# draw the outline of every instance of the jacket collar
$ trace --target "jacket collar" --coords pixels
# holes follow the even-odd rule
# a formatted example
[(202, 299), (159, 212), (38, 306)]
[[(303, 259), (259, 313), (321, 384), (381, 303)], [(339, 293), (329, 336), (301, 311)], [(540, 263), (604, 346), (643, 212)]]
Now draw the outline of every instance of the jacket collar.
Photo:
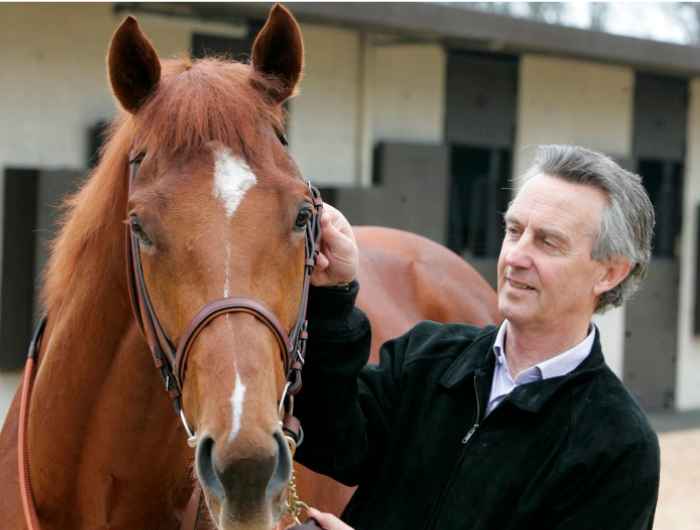
[[(601, 348), (599, 331), (596, 327), (596, 333), (593, 345), (590, 353), (578, 367), (566, 375), (538, 381), (519, 386), (512, 391), (508, 398), (510, 402), (519, 408), (532, 412), (538, 412), (551, 397), (563, 386), (574, 380), (591, 376), (603, 370), (606, 366)], [(497, 328), (490, 326), (482, 331), (462, 354), (456, 358), (442, 376), (439, 383), (447, 389), (461, 387), (461, 383), (471, 375), (488, 378), (489, 383), (493, 375), (494, 363), (492, 350), (497, 332)]]
[(458, 355), (442, 376), (439, 383), (445, 388), (450, 389), (456, 387), (469, 376), (473, 374), (480, 376), (488, 372), (492, 373), (493, 369), (492, 354), (490, 356), (496, 336), (498, 328), (492, 326), (488, 326), (481, 331), (461, 355)]

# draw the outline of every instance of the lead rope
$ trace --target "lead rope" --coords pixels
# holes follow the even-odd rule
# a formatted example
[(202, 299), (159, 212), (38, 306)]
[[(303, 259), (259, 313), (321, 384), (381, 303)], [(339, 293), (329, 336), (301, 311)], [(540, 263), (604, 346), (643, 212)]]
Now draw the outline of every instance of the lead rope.
[(26, 363), (22, 384), (18, 444), (18, 468), (21, 499), (25, 521), (29, 530), (40, 530), (38, 519), (34, 502), (29, 471), (29, 465), (27, 445), (27, 430), (29, 401), (29, 397), (33, 380), (34, 365), (34, 361), (31, 357)]
[(35, 373), (35, 367), (38, 362), (37, 354), (46, 323), (45, 315), (40, 321), (31, 340), (23, 375), (18, 430), (18, 473), (21, 499), (24, 517), (28, 530), (41, 530), (33, 496), (30, 476), (27, 439), (29, 408), (31, 393)]

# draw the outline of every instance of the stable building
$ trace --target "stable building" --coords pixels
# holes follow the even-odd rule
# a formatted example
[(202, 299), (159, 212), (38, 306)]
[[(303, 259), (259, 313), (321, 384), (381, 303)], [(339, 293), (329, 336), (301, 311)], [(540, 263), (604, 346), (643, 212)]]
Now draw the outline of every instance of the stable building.
[[(380, 224), (414, 231), (449, 246), (475, 266), (493, 283), (502, 230), (501, 215), (512, 195), (510, 179), (525, 170), (538, 143), (576, 143), (607, 153), (629, 169), (641, 173), (658, 215), (653, 260), (644, 288), (626, 306), (597, 317), (608, 363), (649, 411), (700, 409), (700, 310), (697, 306), (700, 184), (700, 50), (696, 48), (535, 22), (446, 4), (347, 4), (297, 3), (289, 6), (302, 25), (306, 50), (306, 70), (299, 97), (288, 103), (290, 151), (305, 174), (321, 187), (326, 199), (343, 210), (354, 224)], [(112, 32), (127, 13), (135, 15), (163, 58), (188, 52), (195, 56), (216, 53), (244, 59), (271, 4), (0, 4), (0, 196), (0, 418), (4, 416), (18, 384), (32, 325), (40, 311), (36, 295), (61, 197), (76, 188), (94, 163), (103, 132), (116, 109), (105, 73), (105, 55)]]

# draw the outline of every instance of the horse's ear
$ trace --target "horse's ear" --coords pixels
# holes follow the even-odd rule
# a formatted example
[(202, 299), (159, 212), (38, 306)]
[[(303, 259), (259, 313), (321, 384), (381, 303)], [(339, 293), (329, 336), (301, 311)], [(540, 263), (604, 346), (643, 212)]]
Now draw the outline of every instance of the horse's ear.
[(283, 6), (277, 4), (272, 7), (265, 24), (257, 36), (253, 45), (252, 56), (252, 63), (256, 71), (266, 76), (273, 76), (281, 82), (280, 88), (271, 95), (279, 104), (294, 94), (294, 90), (302, 75), (304, 54), (302, 37), (300, 27), (291, 13)]
[(146, 98), (151, 94), (160, 80), (161, 66), (156, 52), (149, 40), (141, 31), (135, 18), (129, 16), (122, 23), (113, 35), (108, 54), (108, 72), (113, 92), (125, 110), (133, 114), (137, 111)]

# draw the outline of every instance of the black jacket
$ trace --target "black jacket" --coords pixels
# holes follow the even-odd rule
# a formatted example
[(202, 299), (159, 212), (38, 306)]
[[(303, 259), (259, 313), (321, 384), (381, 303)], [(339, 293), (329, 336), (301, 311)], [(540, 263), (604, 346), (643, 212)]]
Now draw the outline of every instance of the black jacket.
[(467, 529), (500, 530), (512, 529), (625, 530), (652, 528), (659, 482), (659, 443), (642, 410), (604, 362), (598, 336), (589, 357), (569, 375), (518, 386), (487, 418), (483, 420), (494, 368), (493, 344), (497, 328), (480, 329), (463, 325), (423, 322), (404, 335), (383, 345), (378, 366), (366, 366), (370, 341), (370, 326), (364, 314), (354, 307), (357, 285), (348, 292), (332, 289), (312, 289), (309, 308), (309, 341), (303, 389), (295, 407), (307, 435), (296, 456), (303, 464), (347, 484), (360, 486), (342, 517), (357, 530)]

